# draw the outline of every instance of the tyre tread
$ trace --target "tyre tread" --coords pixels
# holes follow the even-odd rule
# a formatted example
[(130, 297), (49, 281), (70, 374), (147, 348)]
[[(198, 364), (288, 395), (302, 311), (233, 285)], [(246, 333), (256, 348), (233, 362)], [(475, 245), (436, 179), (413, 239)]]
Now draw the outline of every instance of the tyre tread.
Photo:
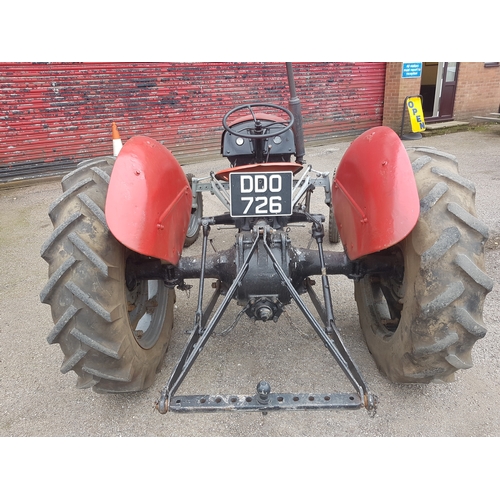
[(435, 354), (446, 350), (458, 341), (459, 341), (459, 335), (454, 331), (448, 332), (446, 336), (429, 345), (421, 345), (415, 348), (413, 354), (418, 357), (425, 356), (431, 354)]
[(40, 299), (51, 306), (55, 325), (46, 338), (49, 344), (59, 344), (65, 357), (60, 370), (64, 373), (73, 370), (77, 375), (77, 388), (92, 388), (97, 392), (127, 392), (143, 390), (152, 384), (158, 368), (167, 348), (172, 326), (173, 304), (176, 296), (173, 292), (165, 295), (166, 317), (161, 326), (161, 338), (152, 348), (144, 349), (137, 344), (128, 318), (124, 276), (126, 249), (112, 236), (107, 225), (104, 210), (106, 195), (112, 168), (115, 160), (112, 156), (83, 161), (77, 169), (65, 176), (62, 181), (63, 193), (50, 206), (50, 217), (55, 229), (41, 248), (41, 255), (49, 264), (49, 279), (40, 294)]
[(434, 299), (427, 303), (421, 305), (421, 311), (424, 316), (433, 315), (443, 310), (458, 299), (464, 292), (465, 288), (464, 284), (460, 281), (456, 281), (447, 286), (445, 290)]
[(74, 369), (75, 367), (84, 357), (87, 354), (88, 350), (78, 348), (71, 356), (64, 360), (63, 364), (62, 364), (60, 369), (61, 373), (65, 374)]
[(109, 277), (109, 268), (107, 264), (93, 251), (90, 248), (74, 231), (68, 235), (68, 238), (73, 244), (105, 277)]
[(485, 240), (489, 237), (489, 231), (487, 226), (474, 216), (455, 202), (450, 202), (447, 206), (448, 211), (454, 215), (464, 223), (468, 226), (476, 231), (482, 235)]
[(414, 174), (418, 173), (422, 168), (430, 162), (432, 161), (432, 158), (428, 156), (421, 156), (413, 161), (412, 163), (412, 167)]
[(476, 191), (475, 185), (472, 182), (458, 174), (446, 169), (439, 167), (434, 167), (430, 170), (437, 175), (446, 178), (451, 181), (465, 188), (475, 195)]
[(443, 182), (440, 182), (435, 185), (425, 197), (420, 200), (420, 206), (421, 214), (425, 214), (434, 206), (449, 189), (447, 184)]
[(454, 225), (453, 227), (449, 227), (444, 230), (432, 246), (422, 254), (422, 261), (424, 268), (435, 263), (448, 253), (451, 248), (460, 241), (461, 233)]
[(55, 243), (59, 241), (63, 233), (71, 226), (82, 217), (82, 213), (75, 212), (56, 228), (51, 235), (41, 247), (41, 257), (49, 263), (50, 258), (50, 254)]
[(87, 346), (111, 358), (120, 359), (120, 346), (114, 345), (106, 345), (102, 342), (99, 342), (95, 339), (86, 335), (76, 328), (73, 328), (70, 333), (74, 337)]
[(460, 358), (457, 354), (450, 354), (445, 357), (445, 358), (448, 363), (458, 370), (459, 369), (468, 369), (472, 367), (472, 363), (469, 362)]
[(106, 231), (109, 231), (109, 229), (106, 221), (104, 212), (88, 195), (84, 193), (79, 193), (78, 197), (89, 209), (97, 218), (102, 224)]
[(466, 329), (468, 333), (479, 339), (484, 337), (487, 333), (486, 328), (473, 318), (471, 314), (463, 307), (456, 307), (454, 318), (462, 327)]
[(69, 323), (75, 316), (79, 309), (74, 306), (75, 305), (70, 305), (56, 323), (49, 334), (46, 341), (50, 344), (56, 343), (59, 336), (63, 331)]
[(110, 324), (113, 320), (112, 313), (107, 310), (94, 300), (90, 296), (82, 290), (75, 284), (70, 281), (65, 284), (66, 288), (79, 300), (103, 319)]
[(365, 279), (355, 284), (355, 293), (363, 332), (370, 350), (380, 370), (393, 382), (408, 383), (451, 382), (457, 370), (466, 369), (472, 367), (472, 346), (487, 333), (482, 321), (483, 298), (493, 289), (493, 282), (484, 271), (484, 244), (488, 236), (488, 227), (476, 217), (474, 205), (476, 190), (474, 184), (460, 175), (455, 157), (430, 148), (414, 148), (409, 153), (419, 192), (421, 210), (417, 225), (408, 238), (398, 245), (405, 256), (405, 292), (400, 326), (388, 332), (382, 320), (386, 316), (377, 305), (380, 298), (371, 289), (378, 284)]
[(64, 192), (50, 205), (48, 214), (52, 222), (56, 221), (55, 220), (55, 215), (58, 210), (59, 206), (66, 203), (68, 199), (72, 198), (74, 195), (74, 193), (86, 187), (89, 183), (93, 182), (91, 178), (87, 178), (80, 181)]
[(493, 286), (493, 280), (489, 278), (486, 274), (480, 270), (476, 264), (470, 260), (470, 258), (463, 254), (458, 254), (455, 258), (454, 262), (471, 278), (480, 286), (484, 288), (488, 292), (492, 290)]
[(86, 365), (82, 368), (85, 372), (97, 378), (115, 382), (123, 383), (127, 383), (132, 381), (132, 374), (128, 371), (121, 371), (107, 372), (94, 368), (93, 368)]
[(40, 299), (42, 303), (47, 303), (55, 288), (59, 282), (65, 275), (74, 265), (78, 261), (71, 255), (67, 260), (63, 262), (61, 266), (51, 275), (47, 283), (40, 293)]

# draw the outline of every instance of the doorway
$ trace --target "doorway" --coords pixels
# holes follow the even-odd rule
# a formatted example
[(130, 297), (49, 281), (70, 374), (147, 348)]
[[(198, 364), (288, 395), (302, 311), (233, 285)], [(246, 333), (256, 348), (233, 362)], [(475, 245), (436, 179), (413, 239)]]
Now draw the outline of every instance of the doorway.
[(453, 119), (453, 115), (459, 62), (424, 62), (422, 66), (422, 73), (420, 93), (423, 99), (423, 108), (425, 121), (430, 122), (449, 121)]

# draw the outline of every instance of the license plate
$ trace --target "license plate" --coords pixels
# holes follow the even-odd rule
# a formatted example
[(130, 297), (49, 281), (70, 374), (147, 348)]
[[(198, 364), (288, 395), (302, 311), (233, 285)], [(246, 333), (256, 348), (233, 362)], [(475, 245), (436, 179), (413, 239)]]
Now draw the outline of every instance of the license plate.
[(232, 217), (287, 216), (292, 214), (292, 172), (267, 172), (263, 173), (229, 173), (230, 193), (230, 213)]

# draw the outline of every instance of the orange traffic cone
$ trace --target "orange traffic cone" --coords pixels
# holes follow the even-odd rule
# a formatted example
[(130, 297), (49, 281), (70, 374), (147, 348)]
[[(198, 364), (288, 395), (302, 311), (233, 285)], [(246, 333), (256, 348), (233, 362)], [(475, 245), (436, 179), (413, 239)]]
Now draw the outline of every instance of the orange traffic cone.
[(118, 156), (123, 144), (122, 143), (118, 129), (114, 121), (112, 124), (112, 129), (113, 151), (113, 156)]

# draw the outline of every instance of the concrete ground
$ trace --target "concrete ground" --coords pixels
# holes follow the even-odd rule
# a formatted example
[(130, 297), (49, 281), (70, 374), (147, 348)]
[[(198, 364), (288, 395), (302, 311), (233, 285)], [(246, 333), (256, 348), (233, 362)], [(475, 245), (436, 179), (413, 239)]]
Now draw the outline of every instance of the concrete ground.
[[(365, 345), (359, 325), (352, 284), (346, 277), (331, 278), (337, 321), (348, 349), (379, 402), (377, 414), (372, 418), (363, 410), (352, 411), (274, 412), (264, 416), (260, 413), (160, 414), (153, 410), (153, 403), (167, 380), (174, 362), (187, 339), (184, 331), (191, 327), (196, 304), (196, 296), (178, 292), (173, 340), (155, 384), (143, 393), (124, 395), (102, 395), (75, 387), (76, 376), (72, 372), (63, 376), (59, 370), (63, 357), (58, 345), (49, 345), (45, 339), (53, 326), (49, 306), (40, 303), (39, 294), (47, 279), (47, 266), (40, 256), (40, 248), (53, 230), (47, 214), (49, 205), (60, 193), (60, 182), (50, 181), (27, 186), (6, 187), (0, 191), (0, 265), (2, 278), (0, 287), (0, 436), (287, 436), (500, 436), (500, 430), (500, 288), (497, 284), (487, 297), (484, 309), (484, 321), (488, 330), (486, 337), (476, 343), (473, 352), (474, 367), (458, 373), (456, 382), (445, 385), (398, 385), (388, 382), (378, 371)], [(252, 393), (258, 380), (269, 379), (274, 391), (324, 392), (343, 384), (342, 376), (320, 341), (308, 326), (295, 305), (277, 324), (255, 324), (244, 318), (229, 335), (211, 338), (185, 382), (186, 392), (230, 392), (233, 383)], [(477, 215), (491, 228), (486, 257), (487, 274), (498, 284), (500, 274), (500, 126), (490, 126), (479, 130), (427, 137), (414, 141), (406, 141), (406, 146), (430, 146), (454, 154), (458, 159), (462, 175), (473, 181), (477, 189), (476, 201)], [(307, 149), (306, 160), (319, 170), (333, 171), (349, 144), (345, 141)], [(202, 176), (213, 170), (227, 167), (224, 159), (185, 166), (186, 171)], [(231, 230), (213, 230), (214, 244), (217, 249), (227, 248), (234, 241)], [(309, 237), (302, 229), (293, 229), (291, 235), (304, 247)], [(217, 200), (205, 195), (205, 214), (215, 214)], [(220, 327), (229, 326), (239, 308), (232, 304)], [(199, 241), (188, 251), (194, 255), (200, 251)]]

